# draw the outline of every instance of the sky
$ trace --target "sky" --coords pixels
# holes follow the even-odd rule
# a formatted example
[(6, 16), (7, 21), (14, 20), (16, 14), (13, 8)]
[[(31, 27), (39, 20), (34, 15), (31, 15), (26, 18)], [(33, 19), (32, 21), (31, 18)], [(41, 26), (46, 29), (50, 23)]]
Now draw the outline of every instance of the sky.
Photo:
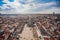
[(51, 13), (55, 12), (56, 13), (60, 13), (60, 0), (0, 0), (0, 13), (5, 14), (36, 14), (34, 13), (38, 14), (39, 12), (39, 14), (44, 13), (42, 14), (47, 13)]

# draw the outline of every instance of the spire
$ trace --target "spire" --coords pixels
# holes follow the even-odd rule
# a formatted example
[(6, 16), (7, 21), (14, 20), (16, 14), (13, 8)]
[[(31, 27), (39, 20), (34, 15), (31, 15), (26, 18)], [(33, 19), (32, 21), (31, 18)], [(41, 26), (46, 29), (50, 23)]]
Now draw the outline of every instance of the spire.
[(55, 12), (53, 12), (53, 16), (55, 16)]

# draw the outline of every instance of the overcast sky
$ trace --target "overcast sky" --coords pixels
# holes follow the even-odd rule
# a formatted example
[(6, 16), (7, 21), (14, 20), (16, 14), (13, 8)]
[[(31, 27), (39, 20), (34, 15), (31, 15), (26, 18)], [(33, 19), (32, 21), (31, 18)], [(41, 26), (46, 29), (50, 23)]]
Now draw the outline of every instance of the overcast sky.
[(56, 13), (60, 13), (60, 0), (0, 0), (0, 13), (5, 14), (32, 14), (37, 13), (35, 14), (40, 13), (50, 13), (55, 12)]

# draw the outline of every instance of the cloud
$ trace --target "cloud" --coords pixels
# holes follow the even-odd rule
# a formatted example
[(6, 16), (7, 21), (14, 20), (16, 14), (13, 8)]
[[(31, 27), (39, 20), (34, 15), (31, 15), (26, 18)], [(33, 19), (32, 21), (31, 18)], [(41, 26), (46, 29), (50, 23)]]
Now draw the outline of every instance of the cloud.
[[(54, 12), (58, 13), (60, 8), (56, 7), (56, 3), (57, 4), (55, 0), (55, 2), (51, 0), (52, 1), (48, 0), (50, 1), (46, 0), (47, 1), (38, 0), (12, 0), (14, 1), (10, 0), (11, 1), (7, 0), (2, 1), (8, 4), (5, 4), (0, 7), (0, 12), (5, 14), (9, 13), (7, 14), (13, 14), (11, 13), (15, 14), (20, 13), (20, 14), (24, 13), (22, 14), (29, 13), (27, 14), (32, 13), (42, 13), (47, 12), (45, 13)], [(42, 2), (42, 3), (41, 4), (41, 2)], [(55, 8), (56, 8), (56, 9), (55, 10)], [(53, 12), (53, 10), (54, 10), (54, 11)]]
[(60, 0), (55, 0), (56, 2), (56, 7), (60, 7)]
[(3, 0), (0, 0), (0, 6), (4, 5), (5, 4), (7, 3), (3, 2)]
[(34, 11), (32, 12), (36, 11), (35, 12), (46, 10), (51, 8), (55, 6), (53, 5), (57, 4), (54, 2), (51, 2), (47, 3), (42, 3), (44, 4), (40, 3), (41, 4), (36, 3), (38, 4), (32, 3), (32, 6), (31, 6), (29, 11)]
[(60, 13), (59, 9), (60, 11), (60, 9), (55, 7), (52, 7), (52, 8), (45, 10), (44, 10), (39, 13), (48, 13), (46, 14), (50, 13), (51, 14), (53, 12), (57, 13), (56, 14)]

